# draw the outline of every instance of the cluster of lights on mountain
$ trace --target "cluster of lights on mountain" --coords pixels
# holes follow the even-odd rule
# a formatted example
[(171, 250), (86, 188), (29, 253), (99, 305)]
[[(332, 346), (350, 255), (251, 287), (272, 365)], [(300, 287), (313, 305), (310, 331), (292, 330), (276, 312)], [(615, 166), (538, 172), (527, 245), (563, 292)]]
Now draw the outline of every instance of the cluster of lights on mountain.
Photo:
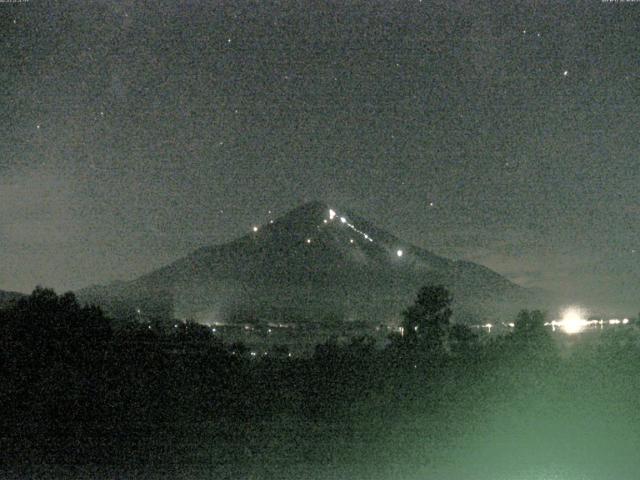
[[(367, 241), (373, 243), (374, 241), (370, 235), (363, 231), (359, 229), (353, 224), (349, 222), (345, 216), (339, 216), (336, 211), (332, 208), (330, 208), (328, 213), (330, 218), (323, 219), (323, 224), (328, 224), (338, 218), (341, 224), (348, 227), (357, 233)], [(404, 253), (403, 249), (397, 249), (395, 253), (398, 258), (403, 257)], [(252, 229), (255, 234), (259, 231), (259, 226), (253, 224)], [(310, 245), (312, 242), (312, 238), (306, 238), (305, 243)], [(350, 244), (354, 244), (355, 242), (353, 238), (349, 239)], [(271, 219), (268, 224), (272, 224), (275, 222)], [(271, 211), (268, 212), (271, 214)]]

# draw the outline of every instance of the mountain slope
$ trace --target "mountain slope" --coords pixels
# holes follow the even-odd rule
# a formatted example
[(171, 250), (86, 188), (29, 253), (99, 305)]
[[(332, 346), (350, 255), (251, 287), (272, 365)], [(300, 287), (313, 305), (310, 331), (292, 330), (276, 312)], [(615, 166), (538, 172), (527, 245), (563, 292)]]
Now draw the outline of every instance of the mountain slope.
[(485, 267), (469, 262), (449, 260), (409, 244), (346, 210), (333, 210), (322, 202), (311, 202), (298, 207), (271, 223), (262, 226), (256, 231), (223, 245), (204, 247), (173, 263), (130, 282), (123, 282), (103, 287), (92, 287), (78, 292), (80, 300), (101, 304), (106, 310), (120, 315), (140, 310), (155, 315), (171, 312), (179, 317), (192, 317), (204, 322), (241, 320), (304, 321), (340, 318), (374, 323), (397, 321), (402, 310), (411, 303), (419, 286), (431, 283), (443, 283), (453, 291), (458, 320), (473, 315), (481, 320), (512, 314), (518, 308), (527, 306), (531, 297), (526, 290)]

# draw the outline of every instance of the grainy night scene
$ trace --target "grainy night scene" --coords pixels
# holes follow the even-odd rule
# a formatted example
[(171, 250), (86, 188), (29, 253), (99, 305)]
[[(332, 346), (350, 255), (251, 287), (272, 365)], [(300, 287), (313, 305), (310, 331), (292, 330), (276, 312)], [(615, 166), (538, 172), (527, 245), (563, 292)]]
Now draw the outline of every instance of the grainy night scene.
[(392, 1), (0, 0), (0, 477), (9, 479), (556, 480), (637, 480), (640, 469), (640, 134), (640, 0), (535, 1), (405, 0)]

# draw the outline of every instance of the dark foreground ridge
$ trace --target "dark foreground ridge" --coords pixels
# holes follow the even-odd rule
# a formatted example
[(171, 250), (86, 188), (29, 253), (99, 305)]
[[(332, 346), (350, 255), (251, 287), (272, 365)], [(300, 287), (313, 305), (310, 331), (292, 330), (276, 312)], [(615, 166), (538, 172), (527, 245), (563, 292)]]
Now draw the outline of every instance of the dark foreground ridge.
[(240, 344), (224, 345), (203, 325), (180, 322), (164, 330), (161, 325), (113, 322), (97, 308), (79, 306), (73, 294), (58, 295), (44, 288), (0, 311), (0, 433), (0, 450), (5, 460), (0, 468), (2, 478), (184, 479), (237, 478), (284, 479), (399, 479), (436, 478), (441, 480), (515, 478), (635, 478), (640, 462), (635, 451), (640, 431), (634, 398), (639, 398), (637, 335), (635, 326), (585, 337), (582, 344), (567, 343), (544, 327), (544, 315), (539, 312), (521, 312), (510, 335), (482, 338), (465, 326), (451, 324), (450, 292), (440, 286), (426, 286), (402, 315), (403, 335), (394, 335), (386, 348), (377, 350), (366, 336), (341, 344), (330, 340), (318, 345), (312, 358), (295, 358), (283, 351), (255, 358)]

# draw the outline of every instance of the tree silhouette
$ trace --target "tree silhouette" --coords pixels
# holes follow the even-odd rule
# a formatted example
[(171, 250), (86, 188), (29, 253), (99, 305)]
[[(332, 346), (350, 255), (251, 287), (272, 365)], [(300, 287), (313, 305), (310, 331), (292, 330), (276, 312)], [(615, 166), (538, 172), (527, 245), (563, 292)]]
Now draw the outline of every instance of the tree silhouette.
[(452, 353), (460, 355), (467, 353), (478, 347), (478, 336), (469, 326), (462, 324), (453, 324), (449, 331), (449, 342)]
[(444, 344), (452, 312), (451, 308), (452, 298), (447, 288), (442, 285), (429, 285), (421, 288), (413, 305), (406, 309), (403, 313), (403, 319), (402, 326), (404, 330), (404, 337), (410, 342), (424, 344), (431, 349), (441, 349)]
[(544, 336), (547, 333), (544, 328), (545, 318), (544, 313), (539, 310), (527, 311), (529, 310), (521, 310), (516, 317), (514, 324), (514, 335), (526, 338), (532, 338)]

